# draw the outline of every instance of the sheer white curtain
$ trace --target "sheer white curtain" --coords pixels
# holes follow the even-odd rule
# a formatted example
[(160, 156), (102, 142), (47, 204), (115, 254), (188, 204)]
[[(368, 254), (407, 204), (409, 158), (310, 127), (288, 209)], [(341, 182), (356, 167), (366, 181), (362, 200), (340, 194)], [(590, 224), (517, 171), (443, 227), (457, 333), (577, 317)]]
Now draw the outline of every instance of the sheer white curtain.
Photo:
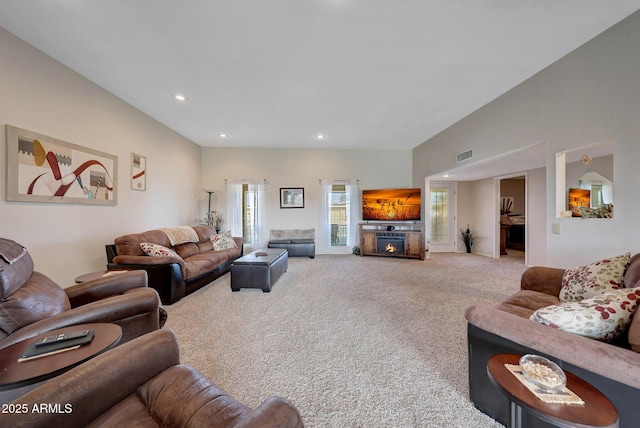
[(227, 181), (227, 220), (232, 236), (240, 237), (243, 236), (243, 226), (242, 222), (243, 216), (243, 206), (242, 202), (243, 190), (243, 182), (237, 182)]
[(331, 211), (330, 207), (333, 182), (334, 181), (322, 180), (320, 182), (320, 200), (318, 240), (318, 248), (317, 252), (323, 254), (327, 254), (331, 252)]
[(347, 199), (347, 219), (348, 223), (347, 236), (347, 246), (350, 250), (354, 245), (359, 245), (358, 230), (358, 225), (361, 218), (361, 205), (362, 201), (358, 179), (345, 182)]
[[(245, 236), (247, 251), (251, 251), (265, 246), (266, 240), (263, 229), (264, 221), (264, 211), (265, 187), (264, 180), (227, 180), (227, 216), (232, 236)], [(246, 195), (246, 200), (242, 197), (246, 194), (242, 191), (245, 184), (247, 188)]]
[(252, 218), (252, 237), (253, 249), (264, 248), (267, 246), (267, 238), (265, 235), (264, 227), (265, 221), (265, 184), (264, 180), (260, 180), (250, 184), (249, 188), (253, 190), (252, 195), (253, 199), (254, 215)]
[[(359, 184), (359, 180), (320, 180), (320, 200), (318, 242), (318, 253), (325, 254), (339, 251), (350, 253), (353, 246), (358, 245), (359, 240), (358, 235), (358, 223), (360, 219), (361, 199)], [(332, 247), (331, 242), (331, 212), (332, 192), (334, 184), (345, 186), (346, 196), (346, 217), (347, 227), (346, 246), (338, 247)]]

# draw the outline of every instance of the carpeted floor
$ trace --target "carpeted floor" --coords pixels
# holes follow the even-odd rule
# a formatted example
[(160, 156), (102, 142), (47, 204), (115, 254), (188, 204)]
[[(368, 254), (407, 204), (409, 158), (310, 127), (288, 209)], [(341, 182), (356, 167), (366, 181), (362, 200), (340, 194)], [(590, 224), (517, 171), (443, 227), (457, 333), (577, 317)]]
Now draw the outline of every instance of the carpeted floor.
[(271, 293), (246, 289), (233, 293), (230, 289), (230, 276), (226, 275), (199, 291), (168, 307), (169, 317), (166, 326), (174, 330), (180, 342), (182, 362), (193, 366), (241, 402), (254, 407), (270, 395), (279, 395), (292, 401), (300, 411), (307, 427), (498, 427), (502, 426), (475, 409), (468, 399), (465, 307), (475, 304), (495, 304), (517, 290), (521, 273), (525, 269), (522, 258), (515, 256), (493, 259), (471, 254), (434, 254), (426, 261), (372, 257), (318, 255), (315, 259), (290, 258), (288, 270), (275, 285)]

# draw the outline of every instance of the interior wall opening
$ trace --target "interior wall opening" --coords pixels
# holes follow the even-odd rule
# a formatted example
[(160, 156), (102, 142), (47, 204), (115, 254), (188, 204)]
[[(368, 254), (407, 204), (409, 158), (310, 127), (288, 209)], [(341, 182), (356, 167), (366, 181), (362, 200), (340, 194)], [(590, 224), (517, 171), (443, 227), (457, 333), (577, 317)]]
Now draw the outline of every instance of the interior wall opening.
[(499, 216), (498, 229), (499, 256), (522, 259), (522, 263), (526, 263), (527, 239), (527, 174), (518, 174), (513, 176), (499, 177), (498, 211)]

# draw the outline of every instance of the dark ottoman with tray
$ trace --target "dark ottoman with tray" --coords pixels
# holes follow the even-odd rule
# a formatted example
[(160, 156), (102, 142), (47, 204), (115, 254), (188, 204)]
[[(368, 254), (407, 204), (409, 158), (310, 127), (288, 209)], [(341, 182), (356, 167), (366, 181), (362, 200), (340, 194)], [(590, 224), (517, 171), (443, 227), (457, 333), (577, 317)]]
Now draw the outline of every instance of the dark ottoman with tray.
[(231, 287), (232, 291), (238, 291), (242, 288), (258, 288), (265, 292), (269, 292), (275, 283), (288, 268), (288, 251), (285, 249), (272, 249), (262, 249), (255, 251), (248, 255), (239, 258), (233, 261), (231, 268)]

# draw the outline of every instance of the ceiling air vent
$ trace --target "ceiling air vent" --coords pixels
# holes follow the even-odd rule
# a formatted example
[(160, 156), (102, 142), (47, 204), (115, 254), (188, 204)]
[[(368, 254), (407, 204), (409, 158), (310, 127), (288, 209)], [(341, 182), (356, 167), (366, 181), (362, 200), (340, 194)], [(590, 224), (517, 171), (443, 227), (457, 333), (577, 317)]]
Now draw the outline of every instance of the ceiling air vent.
[(468, 151), (463, 152), (456, 155), (456, 163), (460, 163), (468, 160), (472, 158), (473, 156), (473, 152), (472, 150), (468, 150)]

